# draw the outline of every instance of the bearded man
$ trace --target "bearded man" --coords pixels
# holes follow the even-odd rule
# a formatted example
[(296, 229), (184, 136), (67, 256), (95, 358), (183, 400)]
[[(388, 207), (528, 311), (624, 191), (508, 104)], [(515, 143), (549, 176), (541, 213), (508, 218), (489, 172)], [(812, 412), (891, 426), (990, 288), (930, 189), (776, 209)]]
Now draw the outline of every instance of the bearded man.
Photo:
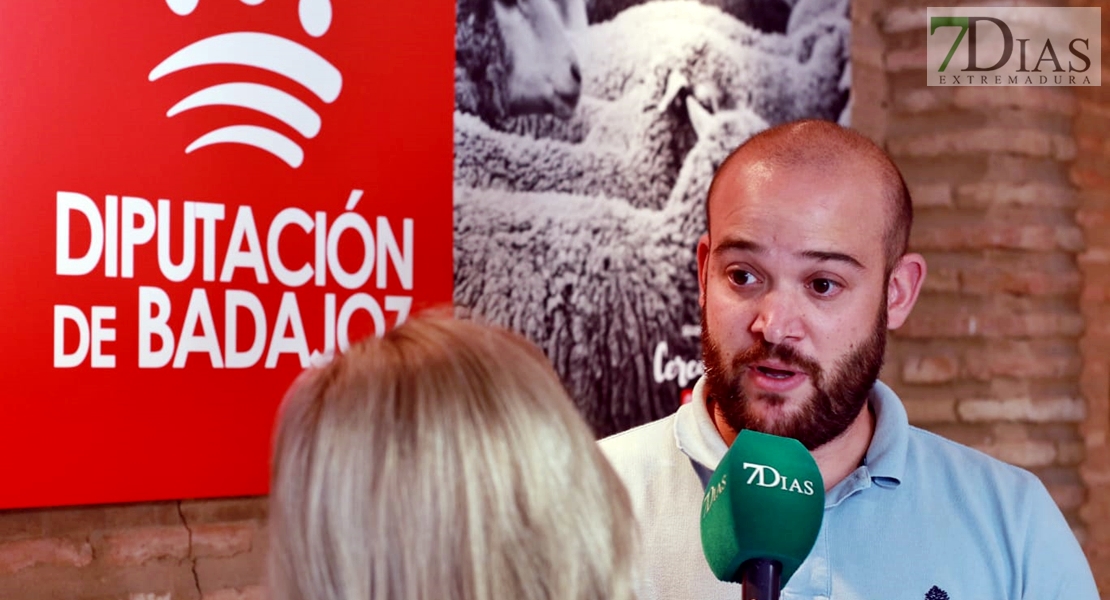
[(719, 168), (707, 198), (708, 233), (699, 240), (697, 251), (705, 374), (693, 390), (693, 400), (668, 417), (599, 442), (628, 487), (642, 532), (640, 600), (736, 600), (740, 586), (716, 580), (701, 551), (699, 509), (707, 480), (741, 429), (796, 438), (810, 450), (820, 469), (826, 493), (825, 517), (812, 552), (782, 591), (781, 599), (886, 600), (1099, 598), (1090, 569), (1073, 533), (1041, 482), (1033, 474), (909, 425), (903, 404), (894, 392), (878, 380), (888, 331), (900, 327), (910, 315), (927, 272), (924, 257), (907, 251), (913, 208), (902, 176), (887, 154), (864, 136), (826, 121), (802, 121), (769, 129), (742, 144)]

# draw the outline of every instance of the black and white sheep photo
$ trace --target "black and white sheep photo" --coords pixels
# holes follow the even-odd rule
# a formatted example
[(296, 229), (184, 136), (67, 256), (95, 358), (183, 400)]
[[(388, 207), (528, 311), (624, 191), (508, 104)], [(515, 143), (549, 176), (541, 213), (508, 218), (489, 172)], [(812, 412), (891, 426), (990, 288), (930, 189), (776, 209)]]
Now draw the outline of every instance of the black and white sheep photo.
[[(469, 45), (497, 52), (485, 69), (474, 67), (474, 54), (457, 47), (454, 180), (455, 257), (454, 298), (457, 311), (515, 329), (539, 344), (551, 359), (586, 418), (600, 437), (672, 413), (700, 370), (699, 315), (697, 300), (696, 241), (704, 230), (704, 199), (714, 170), (729, 152), (753, 134), (771, 125), (805, 117), (844, 120), (849, 96), (847, 58), (849, 25), (847, 0), (799, 0), (789, 5), (782, 31), (768, 32), (721, 9), (719, 0), (656, 0), (632, 2), (604, 20), (596, 20), (597, 0), (461, 0), (459, 15)], [(561, 29), (528, 36), (526, 42), (551, 44), (543, 62), (526, 65), (515, 62), (529, 53), (511, 48), (521, 42), (497, 15), (527, 2), (540, 4), (557, 17), (543, 22)], [(555, 78), (575, 64), (576, 92), (559, 99)], [(512, 73), (547, 73), (520, 78), (535, 85), (511, 86)], [(491, 36), (479, 44), (473, 35)], [(537, 14), (533, 5), (521, 14)]]
[(573, 113), (580, 95), (581, 74), (579, 61), (570, 39), (586, 27), (585, 0), (458, 0), (456, 16), (456, 53), (455, 84), (457, 109), (478, 115), (493, 125), (516, 115), (546, 112), (565, 119)]

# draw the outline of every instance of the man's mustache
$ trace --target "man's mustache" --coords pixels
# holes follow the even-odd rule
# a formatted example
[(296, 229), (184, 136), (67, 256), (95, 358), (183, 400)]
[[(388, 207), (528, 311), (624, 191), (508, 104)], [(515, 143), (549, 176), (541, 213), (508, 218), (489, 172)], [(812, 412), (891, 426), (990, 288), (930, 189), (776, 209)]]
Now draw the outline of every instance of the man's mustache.
[(758, 340), (751, 346), (733, 357), (732, 366), (734, 373), (752, 364), (773, 359), (794, 371), (804, 373), (816, 382), (821, 377), (822, 369), (817, 361), (803, 354), (790, 346), (781, 344), (773, 344), (764, 340)]

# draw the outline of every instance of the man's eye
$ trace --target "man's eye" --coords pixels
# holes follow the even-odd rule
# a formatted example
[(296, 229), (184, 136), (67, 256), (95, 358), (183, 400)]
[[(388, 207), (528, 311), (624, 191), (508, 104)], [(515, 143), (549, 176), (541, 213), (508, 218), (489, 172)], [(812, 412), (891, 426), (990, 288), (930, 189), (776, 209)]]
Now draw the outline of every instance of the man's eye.
[(837, 282), (827, 279), (820, 278), (812, 281), (810, 285), (815, 293), (821, 296), (829, 296), (835, 294), (842, 287)]
[(728, 278), (734, 283), (738, 285), (750, 285), (756, 282), (756, 278), (752, 273), (742, 270), (735, 270), (728, 273)]

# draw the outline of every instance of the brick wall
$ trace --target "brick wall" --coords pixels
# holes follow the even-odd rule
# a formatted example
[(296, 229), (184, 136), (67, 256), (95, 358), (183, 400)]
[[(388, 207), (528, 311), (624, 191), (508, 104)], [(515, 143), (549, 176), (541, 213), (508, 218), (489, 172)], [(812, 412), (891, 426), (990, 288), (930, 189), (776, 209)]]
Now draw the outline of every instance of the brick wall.
[[(1103, 596), (1110, 595), (1110, 452), (1107, 437), (1110, 426), (1110, 140), (1110, 91), (1110, 68), (1103, 62), (1103, 87), (1077, 89), (1074, 126), (1077, 154), (1070, 171), (1070, 177), (1077, 190), (1076, 220), (1084, 234), (1085, 248), (1076, 258), (1082, 281), (1079, 306), (1087, 326), (1079, 342), (1081, 365), (1079, 377), (1080, 390), (1086, 402), (1087, 416), (1079, 428), (1085, 447), (1085, 458), (1080, 469), (1081, 481), (1088, 494), (1078, 513), (1087, 530), (1085, 545)], [(1104, 62), (1110, 42), (1110, 5), (1102, 1), (1102, 44)]]
[[(893, 339), (883, 377), (904, 396), (912, 422), (1026, 468), (1041, 477), (1087, 550), (1101, 591), (1110, 595), (1110, 456), (1106, 447), (1110, 420), (1110, 200), (1110, 97), (1098, 88), (932, 88), (925, 86), (926, 0), (854, 0), (853, 11), (854, 125), (888, 149), (904, 172), (914, 197), (917, 219), (910, 245), (930, 262), (929, 277), (915, 313)], [(1109, 7), (1102, 1), (1104, 22)]]
[(116, 506), (0, 511), (0, 600), (42, 599), (89, 600), (262, 600), (260, 580), (265, 557), (266, 527), (266, 498), (163, 502)]

